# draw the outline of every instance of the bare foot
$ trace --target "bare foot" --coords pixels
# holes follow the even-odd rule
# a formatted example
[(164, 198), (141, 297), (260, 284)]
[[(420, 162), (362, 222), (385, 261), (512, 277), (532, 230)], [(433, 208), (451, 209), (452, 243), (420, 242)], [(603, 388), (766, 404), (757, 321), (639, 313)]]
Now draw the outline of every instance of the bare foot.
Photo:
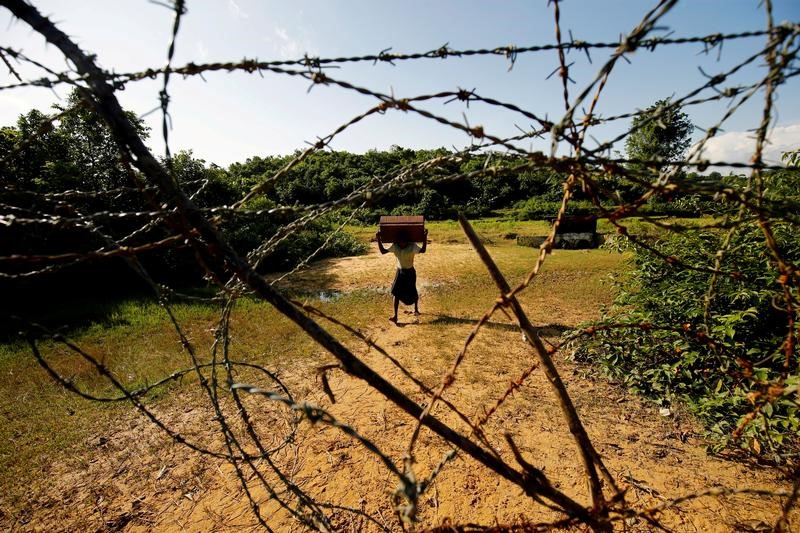
[(389, 320), (390, 321), (396, 323), (397, 323), (397, 318), (395, 315), (394, 317), (390, 317)]
[(414, 313), (415, 316), (418, 316), (422, 314), (417, 310), (415, 310)]

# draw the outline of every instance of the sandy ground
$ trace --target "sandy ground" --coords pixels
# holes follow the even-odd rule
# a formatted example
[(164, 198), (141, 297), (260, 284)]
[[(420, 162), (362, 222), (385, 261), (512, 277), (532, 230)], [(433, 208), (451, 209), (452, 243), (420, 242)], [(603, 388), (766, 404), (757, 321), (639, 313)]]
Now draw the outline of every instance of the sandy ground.
[[(92, 438), (93, 452), (47, 465), (31, 487), (25, 507), (0, 513), (0, 528), (13, 530), (150, 531), (225, 531), (259, 529), (240, 483), (227, 462), (198, 455), (173, 442), (140, 415), (130, 411)], [(679, 411), (668, 416), (587, 370), (558, 358), (559, 369), (592, 440), (634, 508), (646, 508), (711, 487), (788, 489), (790, 483), (774, 470), (708, 456), (697, 425)], [(398, 482), (369, 451), (334, 428), (302, 422), (293, 441), (274, 456), (296, 484), (315, 499), (358, 509), (373, 518), (341, 510), (329, 510), (334, 530), (400, 530), (390, 497)], [(380, 315), (361, 330), (389, 353), (430, 387), (436, 386), (469, 332), (472, 324), (459, 316), (441, 289), (458, 283), (460, 270), (475, 268), (475, 257), (466, 245), (452, 244), (443, 253), (419, 259), (423, 315), (415, 317), (404, 310), (398, 327)], [(543, 471), (559, 489), (583, 502), (588, 501), (586, 485), (574, 445), (544, 374), (538, 368), (488, 422), (486, 432), (491, 445), (514, 464), (503, 434), (510, 433), (527, 461)], [(554, 520), (559, 517), (469, 458), (459, 456), (442, 470), (432, 487), (420, 498), (417, 528), (433, 527), (445, 523), (508, 524)], [(329, 376), (335, 404), (323, 393), (314, 369), (333, 360), (320, 351), (305, 358), (279, 361), (277, 370), (298, 398), (321, 406), (372, 440), (397, 464), (404, 455), (415, 423), (363, 382), (334, 370)], [(498, 314), (472, 347), (445, 397), (473, 419), (494, 403), (535, 358), (508, 317)], [(774, 523), (780, 500), (755, 496), (701, 497), (662, 514), (663, 525), (675, 531), (760, 531)], [(309, 290), (381, 289), (390, 277), (391, 259), (376, 254), (324, 262), (294, 279)], [(220, 447), (219, 426), (198, 394), (155, 403), (152, 408), (166, 423), (209, 448)], [(597, 315), (598, 309), (577, 305), (544, 290), (529, 307), (534, 322), (570, 326)], [(372, 367), (420, 403), (428, 400), (393, 364), (358, 340), (347, 344)], [(270, 443), (279, 443), (290, 415), (272, 404), (249, 398), (261, 431)], [(302, 530), (264, 493), (252, 472), (243, 474), (267, 521), (275, 531)], [(449, 447), (424, 429), (415, 450), (417, 479), (427, 477)], [(650, 531), (650, 525), (634, 519), (619, 524), (620, 529)], [(459, 429), (457, 418), (440, 405), (433, 413)]]

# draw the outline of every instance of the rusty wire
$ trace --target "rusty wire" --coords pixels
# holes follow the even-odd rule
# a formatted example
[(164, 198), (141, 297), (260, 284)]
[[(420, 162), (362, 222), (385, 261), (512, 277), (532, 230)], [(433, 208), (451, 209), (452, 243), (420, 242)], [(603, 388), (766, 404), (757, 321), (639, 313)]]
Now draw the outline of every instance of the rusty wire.
[[(1, 46), (0, 57), (17, 82), (0, 86), (0, 91), (35, 86), (51, 88), (63, 83), (78, 87), (83, 97), (79, 106), (89, 106), (109, 124), (132, 184), (112, 190), (70, 190), (43, 194), (13, 189), (17, 197), (38, 197), (46, 206), (58, 204), (62, 212), (13, 204), (13, 198), (0, 204), (0, 225), (40, 225), (84, 231), (103, 240), (103, 247), (54, 254), (0, 255), (0, 276), (7, 279), (32, 278), (83, 262), (121, 257), (148, 283), (167, 314), (190, 365), (140, 389), (128, 389), (105, 363), (62, 335), (14, 317), (24, 329), (34, 358), (58, 384), (77, 395), (99, 402), (128, 401), (171, 439), (200, 453), (229, 462), (259, 524), (269, 531), (274, 527), (254, 491), (259, 487), (285, 511), (309, 529), (331, 531), (331, 509), (363, 516), (379, 528), (390, 529), (384, 521), (356, 509), (314, 499), (279, 462), (275, 455), (291, 445), (301, 419), (335, 428), (373, 454), (398, 483), (391, 500), (401, 525), (417, 520), (419, 499), (457, 456), (479, 463), (517, 486), (533, 501), (559, 512), (562, 518), (550, 524), (529, 524), (530, 530), (580, 524), (604, 532), (625, 518), (640, 517), (656, 528), (662, 512), (698, 498), (745, 494), (786, 498), (774, 530), (785, 530), (799, 491), (796, 478), (791, 492), (715, 487), (639, 510), (632, 506), (592, 443), (552, 360), (562, 344), (546, 346), (516, 297), (532, 285), (555, 244), (557, 232), (577, 188), (589, 193), (598, 217), (607, 219), (619, 233), (673, 266), (710, 274), (706, 305), (713, 300), (719, 277), (739, 275), (723, 268), (732, 235), (744, 224), (756, 222), (781, 276), (787, 320), (784, 379), (796, 369), (796, 324), (800, 295), (800, 270), (779, 250), (771, 227), (779, 221), (800, 227), (796, 207), (766, 197), (762, 173), (767, 170), (800, 171), (764, 162), (763, 151), (774, 116), (775, 93), (788, 79), (799, 74), (800, 23), (774, 24), (770, 0), (763, 2), (768, 19), (764, 30), (678, 38), (653, 34), (678, 0), (662, 0), (616, 42), (586, 42), (564, 37), (559, 0), (551, 0), (555, 21), (555, 44), (458, 50), (443, 46), (426, 52), (369, 54), (334, 58), (307, 57), (284, 61), (240, 61), (172, 66), (185, 1), (169, 2), (174, 19), (165, 67), (121, 74), (103, 71), (48, 19), (22, 0), (1, 0), (0, 4), (40, 33), (75, 65), (75, 70), (56, 72), (18, 50)], [(290, 299), (254, 271), (275, 247), (314, 220), (343, 206), (357, 208), (398, 191), (417, 188), (426, 172), (488, 149), (503, 149), (514, 156), (476, 171), (428, 177), (428, 184), (462, 181), (547, 168), (565, 175), (562, 201), (550, 231), (525, 279), (511, 287), (466, 219), (461, 226), (497, 285), (498, 295), (475, 325), (436, 388), (429, 386), (366, 335), (306, 303)], [(171, 173), (169, 90), (171, 76), (198, 76), (215, 71), (261, 73), (295, 77), (372, 97), (374, 104), (313, 143), (231, 205), (201, 208), (193, 201), (206, 184), (176, 183)], [(725, 41), (766, 38), (766, 43), (742, 61), (681, 96), (642, 122), (657, 121), (670, 111), (717, 101), (729, 106), (686, 157), (673, 161), (652, 161), (610, 156), (611, 148), (637, 131), (632, 128), (590, 149), (584, 142), (594, 126), (644, 116), (639, 110), (603, 118), (596, 110), (617, 63), (633, 52), (686, 44), (702, 44), (704, 53), (721, 49)], [(230, 320), (233, 307), (245, 293), (268, 301), (338, 361), (322, 369), (322, 386), (333, 402), (326, 372), (335, 368), (363, 381), (416, 421), (404, 457), (393, 458), (375, 442), (319, 406), (294, 399), (289, 388), (271, 369), (231, 358)], [(314, 153), (327, 148), (346, 129), (393, 111), (412, 113), (468, 135), (468, 147), (381, 176), (333, 201), (314, 205), (250, 209), (248, 205)], [(556, 52), (565, 114), (556, 121), (511, 103), (462, 89), (401, 98), (328, 75), (328, 67), (357, 62), (398, 64), (407, 61), (493, 56), (508, 60), (512, 69), (519, 54)], [(583, 465), (590, 500), (587, 504), (557, 489), (546, 474), (526, 461), (508, 432), (505, 437), (513, 463), (490, 443), (482, 428), (539, 367), (548, 376)], [(667, 197), (677, 190), (725, 199), (738, 207), (737, 217), (714, 225), (729, 230), (712, 264), (693, 264), (661, 251), (657, 243), (631, 235), (624, 223), (652, 198)], [(538, 361), (526, 364), (483, 414), (473, 420), (445, 396), (481, 330), (497, 311), (512, 313)], [(152, 281), (138, 257), (148, 251), (180, 247), (192, 249), (208, 278), (217, 282), (221, 312), (209, 361), (203, 358), (173, 313), (170, 302), (177, 293)], [(224, 446), (217, 450), (189, 439), (164, 423), (142, 400), (149, 392), (193, 374), (217, 422)], [(157, 162), (122, 112), (114, 93), (129, 84), (162, 77), (159, 99), (166, 158)], [(756, 132), (756, 148), (749, 163), (703, 160), (702, 149), (746, 102), (763, 92), (765, 105)], [(511, 112), (536, 125), (512, 138), (443, 117), (420, 103), (474, 102)], [(214, 225), (231, 217), (281, 214), (298, 216), (244, 257), (235, 253)], [(115, 397), (88, 393), (60, 374), (39, 348), (40, 339), (53, 339), (88, 362), (117, 391)], [(315, 321), (314, 316), (340, 326), (397, 367), (425, 397), (424, 405), (416, 402)], [(288, 408), (288, 429), (276, 446), (268, 446), (253, 403), (245, 398), (243, 391)], [(572, 93), (568, 52), (589, 53), (597, 48), (613, 51), (589, 83)], [(677, 171), (684, 168), (703, 170), (716, 166), (751, 171), (747, 188), (684, 180)], [(71, 199), (111, 197), (124, 194), (141, 195), (149, 209), (79, 211), (71, 208)], [(640, 323), (606, 325), (573, 332), (572, 339), (619, 327), (680, 332), (716, 349), (722, 345), (707, 332), (679, 326)], [(434, 468), (420, 473), (416, 457), (422, 431), (430, 431), (451, 448)], [(641, 197), (611, 210), (605, 206), (615, 193), (604, 188), (597, 175), (618, 176), (644, 188)], [(72, 110), (68, 109), (45, 119), (38, 129), (0, 159), (0, 169)], [(136, 219), (140, 227), (123, 239), (113, 240), (101, 229), (103, 221)], [(749, 83), (723, 87), (730, 76), (763, 59), (767, 74)], [(550, 155), (520, 147), (517, 142), (551, 135)], [(46, 77), (25, 80), (12, 63), (23, 63), (44, 71)], [(434, 415), (440, 403), (463, 424), (453, 428)], [(328, 242), (324, 244), (281, 278), (289, 278), (307, 265)], [(169, 232), (134, 246), (155, 227)], [(563, 142), (570, 148), (568, 156), (556, 157), (556, 148)], [(687, 229), (650, 220), (669, 232)], [(578, 119), (578, 109), (591, 98), (588, 110)], [(243, 384), (255, 375), (264, 379), (257, 384)], [(751, 421), (766, 403), (762, 400), (752, 413)], [(470, 531), (472, 524), (448, 529)], [(241, 377), (248, 368), (260, 373)]]

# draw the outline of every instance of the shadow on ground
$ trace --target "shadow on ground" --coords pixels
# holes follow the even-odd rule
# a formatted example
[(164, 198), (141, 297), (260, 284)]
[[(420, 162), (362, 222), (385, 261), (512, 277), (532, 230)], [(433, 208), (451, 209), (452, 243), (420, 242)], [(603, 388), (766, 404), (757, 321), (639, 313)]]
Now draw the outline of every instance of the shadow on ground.
[[(475, 318), (455, 317), (447, 315), (437, 314), (429, 323), (433, 325), (445, 325), (466, 324), (473, 325), (477, 323), (480, 318)], [(544, 336), (559, 336), (565, 332), (573, 329), (562, 324), (554, 324), (538, 326), (539, 333)], [(487, 321), (483, 326), (492, 329), (515, 332), (520, 331), (518, 325), (492, 321)]]

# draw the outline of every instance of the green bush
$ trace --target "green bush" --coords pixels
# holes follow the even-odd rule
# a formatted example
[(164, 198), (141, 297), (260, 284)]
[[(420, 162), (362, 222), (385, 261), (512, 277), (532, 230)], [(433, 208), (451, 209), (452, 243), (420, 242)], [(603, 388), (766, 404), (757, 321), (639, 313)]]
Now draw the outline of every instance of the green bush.
[[(637, 214), (648, 216), (668, 216), (689, 218), (705, 215), (719, 215), (731, 212), (731, 207), (725, 203), (706, 200), (697, 195), (687, 195), (667, 202), (658, 200), (647, 203), (637, 210)], [(536, 196), (515, 205), (515, 219), (520, 220), (539, 220), (555, 218), (561, 206), (561, 199), (554, 200), (547, 196)], [(573, 200), (568, 204), (567, 215), (585, 215), (599, 212), (597, 208), (588, 200)], [(614, 210), (619, 206), (604, 204), (603, 207), (608, 210)]]
[[(736, 231), (724, 256), (722, 270), (730, 274), (719, 276), (711, 299), (707, 302), (711, 273), (685, 268), (674, 261), (670, 262), (628, 241), (618, 242), (617, 246), (632, 253), (633, 270), (620, 283), (620, 292), (614, 305), (603, 318), (588, 341), (574, 340), (574, 358), (598, 364), (608, 373), (632, 389), (663, 403), (684, 401), (699, 418), (715, 438), (715, 449), (730, 444), (769, 456), (778, 462), (797, 450), (800, 428), (797, 398), (798, 376), (796, 354), (792, 359), (786, 374), (784, 344), (789, 324), (778, 270), (764, 244), (764, 237), (756, 226)], [(660, 251), (689, 265), (710, 266), (725, 237), (723, 233), (701, 232), (697, 234), (669, 235), (654, 243)], [(786, 259), (796, 262), (800, 257), (800, 240), (790, 225), (775, 223), (773, 227), (780, 248)], [(630, 324), (631, 327), (603, 329), (610, 324)]]
[(312, 223), (295, 233), (281, 243), (265, 262), (264, 271), (277, 271), (288, 270), (305, 260), (321, 246), (330, 235), (331, 237), (327, 244), (312, 259), (316, 260), (332, 257), (340, 257), (366, 254), (369, 246), (348, 233), (342, 231), (336, 232), (337, 227), (328, 219), (323, 219)]
[(721, 201), (712, 201), (705, 199), (699, 195), (686, 195), (668, 201), (664, 201), (657, 197), (652, 201), (642, 206), (637, 212), (642, 215), (653, 216), (694, 217), (705, 215), (719, 215), (732, 212), (733, 208), (728, 204)]
[[(518, 220), (542, 220), (555, 218), (561, 206), (561, 201), (546, 200), (542, 197), (533, 197), (517, 205), (515, 209), (515, 218)], [(567, 209), (567, 215), (584, 215), (596, 213), (597, 209), (591, 202), (584, 200), (578, 200), (569, 202)]]

